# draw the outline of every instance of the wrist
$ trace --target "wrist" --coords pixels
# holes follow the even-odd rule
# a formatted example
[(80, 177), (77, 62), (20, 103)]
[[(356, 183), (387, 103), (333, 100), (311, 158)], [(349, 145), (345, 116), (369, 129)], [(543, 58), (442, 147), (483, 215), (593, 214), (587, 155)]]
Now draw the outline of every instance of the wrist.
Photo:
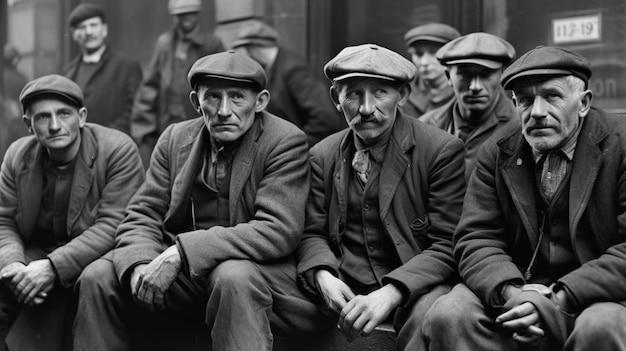
[(515, 284), (511, 283), (504, 283), (500, 291), (500, 295), (503, 303), (505, 303), (514, 296), (518, 294), (522, 291), (521, 287)]

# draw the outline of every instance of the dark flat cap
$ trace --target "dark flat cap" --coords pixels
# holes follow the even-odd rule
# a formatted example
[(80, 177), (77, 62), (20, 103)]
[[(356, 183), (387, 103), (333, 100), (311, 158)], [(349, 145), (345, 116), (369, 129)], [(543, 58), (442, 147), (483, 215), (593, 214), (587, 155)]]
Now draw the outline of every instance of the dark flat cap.
[(514, 81), (516, 81), (524, 77), (549, 76), (554, 76), (573, 75), (583, 80), (587, 86), (588, 81), (591, 76), (591, 70), (590, 65), (586, 58), (575, 52), (560, 47), (550, 46), (539, 46), (526, 53), (510, 65), (504, 72), (501, 78), (501, 84), (506, 89), (510, 89)]
[(197, 60), (192, 66), (188, 74), (188, 81), (194, 90), (199, 79), (219, 79), (253, 83), (261, 89), (265, 88), (267, 80), (265, 72), (260, 64), (248, 57), (233, 50), (227, 51), (205, 56)]
[(255, 22), (247, 26), (243, 27), (238, 36), (238, 39), (233, 42), (232, 48), (235, 48), (248, 45), (273, 46), (277, 46), (278, 34), (276, 30), (265, 23), (261, 22)]
[(417, 41), (426, 41), (440, 43), (444, 44), (459, 37), (460, 33), (454, 28), (446, 24), (440, 23), (428, 23), (430, 24), (421, 25), (410, 29), (404, 36), (405, 43), (407, 47)]
[(347, 47), (340, 52), (324, 66), (324, 74), (331, 80), (335, 81), (357, 76), (372, 77), (396, 81), (405, 82), (412, 81), (416, 73), (415, 65), (396, 52), (374, 44), (363, 44), (363, 45)]
[(27, 105), (33, 102), (35, 97), (46, 95), (56, 95), (63, 98), (79, 108), (84, 106), (83, 100), (84, 102), (83, 94), (80, 88), (76, 83), (69, 79), (59, 75), (53, 74), (40, 77), (29, 82), (25, 85), (20, 94), (19, 99), (25, 113)]
[(468, 63), (481, 65), (493, 69), (497, 69), (507, 65), (514, 59), (516, 53), (514, 47), (505, 40), (497, 36), (487, 33), (479, 32), (464, 35), (449, 42), (439, 49), (436, 55), (437, 59), (444, 65), (451, 65)]
[(168, 10), (171, 15), (176, 15), (186, 13), (195, 12), (199, 12), (202, 8), (202, 4), (201, 0), (169, 0), (168, 5)]
[(98, 5), (94, 3), (81, 3), (74, 8), (70, 14), (68, 19), (70, 27), (75, 27), (83, 21), (95, 17), (100, 17), (102, 20), (102, 22), (106, 22), (105, 14), (103, 9)]

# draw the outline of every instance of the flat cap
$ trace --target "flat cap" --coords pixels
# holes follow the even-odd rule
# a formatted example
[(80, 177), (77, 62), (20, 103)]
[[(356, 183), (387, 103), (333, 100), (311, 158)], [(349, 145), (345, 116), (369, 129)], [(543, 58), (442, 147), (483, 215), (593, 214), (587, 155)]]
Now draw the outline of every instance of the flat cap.
[(195, 12), (199, 12), (202, 8), (202, 4), (201, 0), (169, 0), (168, 7), (169, 13), (172, 15), (176, 15), (186, 13)]
[(79, 108), (84, 106), (84, 102), (83, 94), (80, 88), (76, 83), (69, 79), (60, 75), (53, 74), (40, 77), (29, 82), (25, 85), (20, 94), (19, 99), (25, 113), (27, 106), (35, 99), (33, 98), (44, 95), (57, 95), (67, 100), (75, 106)]
[(454, 28), (446, 24), (440, 23), (429, 23), (412, 28), (404, 36), (405, 43), (407, 47), (417, 41), (426, 41), (444, 44), (459, 37), (460, 33)]
[(233, 42), (232, 47), (235, 48), (248, 45), (273, 46), (277, 46), (278, 34), (275, 29), (263, 22), (253, 22), (253, 23), (242, 28), (238, 35), (238, 39)]
[(437, 59), (444, 65), (451, 65), (467, 63), (476, 64), (492, 69), (497, 69), (507, 65), (514, 59), (516, 53), (514, 47), (505, 40), (497, 36), (488, 33), (480, 32), (475, 32), (457, 38), (449, 42), (439, 49), (436, 55)]
[(554, 76), (573, 75), (583, 80), (586, 86), (592, 73), (589, 63), (586, 58), (579, 54), (561, 47), (549, 46), (539, 46), (526, 53), (510, 65), (504, 72), (501, 78), (501, 84), (505, 89), (509, 89), (514, 82), (524, 77), (535, 76)]
[(102, 7), (95, 3), (79, 3), (71, 12), (68, 18), (69, 23), (70, 27), (75, 27), (83, 21), (95, 17), (100, 17), (102, 20), (102, 22), (106, 22), (105, 14)]
[(416, 70), (415, 65), (396, 52), (374, 44), (363, 44), (363, 45), (347, 47), (340, 52), (324, 66), (324, 73), (329, 80), (336, 81), (357, 76), (378, 78), (396, 81), (405, 82), (412, 81), (416, 74)]
[(192, 66), (188, 74), (188, 81), (194, 90), (199, 79), (210, 78), (252, 83), (261, 89), (265, 88), (267, 80), (265, 72), (260, 64), (248, 57), (233, 50), (222, 52), (205, 56), (197, 60)]

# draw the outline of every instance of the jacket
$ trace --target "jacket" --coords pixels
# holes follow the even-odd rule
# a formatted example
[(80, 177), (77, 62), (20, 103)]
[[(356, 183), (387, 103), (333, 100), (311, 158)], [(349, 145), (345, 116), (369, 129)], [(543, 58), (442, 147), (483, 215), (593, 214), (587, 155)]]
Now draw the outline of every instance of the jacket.
[[(130, 134), (130, 119), (134, 98), (142, 78), (142, 70), (140, 64), (119, 51), (115, 51), (107, 47), (103, 53), (99, 67), (87, 81), (86, 86), (81, 87), (84, 95), (85, 105), (88, 111), (88, 121), (113, 128)], [(63, 69), (63, 75), (75, 81), (83, 56), (79, 55)]]
[(202, 117), (172, 125), (160, 137), (152, 157), (146, 181), (128, 205), (128, 215), (118, 228), (113, 260), (120, 281), (125, 284), (135, 265), (148, 263), (176, 241), (191, 279), (206, 276), (217, 264), (230, 259), (242, 259), (264, 262), (281, 259), (291, 255), (300, 240), (304, 221), (304, 210), (309, 187), (309, 171), (306, 140), (304, 133), (291, 124), (266, 112), (256, 114), (256, 120), (245, 134), (233, 159), (229, 191), (229, 207), (230, 227), (217, 226), (204, 230), (186, 231), (192, 220), (190, 212), (191, 201), (190, 194), (193, 183), (202, 166), (203, 151), (211, 142)]
[[(402, 265), (383, 277), (383, 283), (392, 282), (399, 284), (409, 295), (404, 297), (408, 304), (437, 285), (456, 277), (456, 265), (452, 257), (452, 234), (459, 218), (465, 189), (463, 154), (463, 146), (460, 140), (444, 132), (398, 112), (380, 172), (379, 197), (380, 216), (385, 232), (393, 242)], [(309, 292), (317, 293), (315, 287), (307, 282), (306, 271), (321, 267), (329, 268), (336, 276), (342, 254), (340, 248), (347, 212), (347, 192), (351, 171), (351, 156), (348, 151), (354, 140), (354, 133), (349, 128), (325, 139), (311, 149), (311, 191), (307, 207), (306, 222), (303, 238), (298, 250), (298, 270), (299, 280)]]
[[(499, 308), (499, 288), (503, 283), (513, 281), (524, 283), (523, 273), (527, 269), (539, 238), (537, 206), (533, 189), (536, 185), (532, 152), (522, 135), (520, 126), (512, 125), (502, 130), (486, 143), (479, 156), (476, 170), (470, 179), (461, 219), (456, 231), (454, 255), (459, 262), (459, 271), (464, 281), (489, 308)], [(564, 285), (571, 294), (578, 309), (582, 309), (598, 301), (626, 301), (626, 120), (593, 107), (584, 120), (572, 162), (569, 189), (569, 228), (572, 248), (581, 266), (559, 278), (557, 282)]]

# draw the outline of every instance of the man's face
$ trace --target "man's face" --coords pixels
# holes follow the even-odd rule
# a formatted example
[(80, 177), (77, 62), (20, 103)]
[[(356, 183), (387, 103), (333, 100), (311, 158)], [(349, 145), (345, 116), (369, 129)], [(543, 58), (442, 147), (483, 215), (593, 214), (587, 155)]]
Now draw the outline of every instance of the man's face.
[(435, 57), (437, 51), (441, 46), (441, 44), (425, 41), (417, 41), (409, 47), (408, 51), (411, 56), (412, 61), (417, 68), (419, 77), (430, 81), (436, 81), (444, 77), (445, 77), (445, 69)]
[(343, 80), (334, 85), (332, 94), (344, 116), (349, 126), (367, 145), (374, 145), (394, 124), (398, 107), (405, 103), (410, 91), (407, 84), (401, 84), (383, 79), (362, 77), (356, 77)]
[(73, 29), (73, 39), (81, 48), (89, 53), (94, 52), (104, 45), (104, 42), (108, 34), (108, 28), (106, 24), (102, 22), (101, 17), (92, 17), (81, 22)]
[(470, 114), (484, 112), (490, 109), (494, 105), (497, 100), (499, 89), (499, 81), (502, 73), (502, 69), (492, 69), (476, 64), (461, 64), (457, 65), (451, 65), (449, 69), (449, 79), (452, 85), (462, 112), (466, 112)]
[(195, 91), (191, 93), (191, 100), (195, 107), (199, 108), (204, 118), (205, 124), (213, 138), (220, 144), (226, 144), (236, 141), (250, 129), (255, 119), (255, 113), (261, 111), (269, 100), (269, 93), (265, 90), (258, 93), (252, 90), (249, 84), (239, 82), (217, 79), (212, 79), (203, 85), (199, 86), (197, 93)]
[(514, 88), (514, 100), (522, 121), (522, 131), (525, 138), (534, 150), (541, 152), (546, 152), (560, 147), (566, 143), (573, 135), (588, 112), (591, 100), (591, 92), (584, 89), (584, 85), (576, 86), (576, 82), (571, 85), (565, 77), (558, 77), (547, 80), (523, 83)]
[(190, 12), (188, 13), (184, 13), (175, 15), (174, 20), (177, 27), (184, 33), (188, 33), (192, 31), (198, 24), (199, 18), (199, 12)]
[(80, 131), (86, 121), (87, 112), (85, 108), (78, 109), (61, 98), (57, 98), (52, 95), (31, 102), (24, 117), (27, 124), (31, 128), (39, 143), (52, 154), (58, 155), (64, 160), (63, 154), (70, 154), (80, 146)]

